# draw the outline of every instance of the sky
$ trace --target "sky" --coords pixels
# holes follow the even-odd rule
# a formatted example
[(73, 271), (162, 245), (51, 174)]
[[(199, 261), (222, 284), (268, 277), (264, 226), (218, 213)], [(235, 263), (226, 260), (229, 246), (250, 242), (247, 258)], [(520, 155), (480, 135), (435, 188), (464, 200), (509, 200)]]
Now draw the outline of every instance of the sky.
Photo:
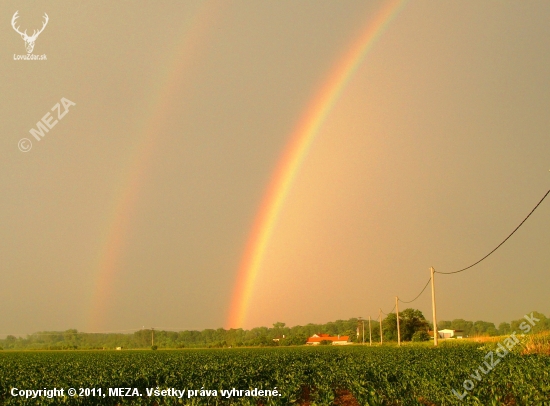
[[(5, 0), (0, 4), (2, 56), (0, 81), (2, 136), (0, 140), (0, 334), (21, 335), (43, 330), (132, 331), (143, 327), (178, 330), (320, 323), (354, 317), (375, 317), (392, 309), (397, 295), (403, 302), (416, 297), (430, 277), (429, 267), (445, 273), (466, 267), (491, 251), (517, 226), (550, 188), (550, 52), (549, 2), (301, 1), (261, 1), (57, 2)], [(548, 316), (550, 198), (545, 201), (514, 236), (482, 263), (460, 274), (435, 276), (438, 320), (510, 321), (536, 309)], [(50, 20), (36, 39), (33, 55), (46, 55), (46, 60), (20, 60), (18, 55), (27, 55), (24, 41), (10, 24), (17, 10), (16, 26), (30, 34), (42, 26), (45, 12)], [(29, 133), (49, 112), (55, 125), (38, 140)], [(428, 288), (412, 306), (431, 320), (431, 296)], [(295, 143), (305, 137), (308, 122), (307, 144), (289, 161)], [(257, 261), (252, 273), (249, 260), (253, 252)]]

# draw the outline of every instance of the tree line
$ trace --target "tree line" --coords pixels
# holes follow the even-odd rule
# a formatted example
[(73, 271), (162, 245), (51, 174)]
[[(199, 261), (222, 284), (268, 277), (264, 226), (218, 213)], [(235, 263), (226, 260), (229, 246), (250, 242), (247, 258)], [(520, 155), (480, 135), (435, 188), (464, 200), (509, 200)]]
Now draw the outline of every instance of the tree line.
[[(462, 319), (457, 319), (450, 321), (437, 321), (438, 329), (446, 329), (463, 330), (466, 337), (487, 336), (491, 336), (508, 335), (514, 331), (519, 332), (520, 330), (519, 325), (526, 320), (523, 318), (509, 322), (501, 322), (497, 328), (494, 323), (482, 321), (477, 321), (473, 322)], [(546, 331), (550, 331), (550, 318), (548, 318), (543, 314), (537, 311), (533, 312), (533, 317), (540, 319), (540, 320), (533, 328), (532, 332), (536, 333)]]
[[(369, 343), (369, 332), (368, 321), (351, 318), (347, 320), (339, 320), (322, 324), (311, 324), (288, 327), (285, 323), (277, 322), (271, 327), (258, 327), (248, 330), (240, 329), (215, 329), (175, 331), (144, 329), (129, 334), (115, 333), (86, 333), (72, 329), (61, 332), (57, 331), (44, 331), (31, 334), (24, 337), (17, 337), (10, 335), (0, 341), (0, 348), (11, 349), (61, 350), (66, 349), (113, 349), (119, 347), (130, 349), (151, 348), (154, 335), (154, 345), (160, 348), (216, 348), (250, 346), (279, 346), (304, 345), (309, 337), (317, 333), (325, 333), (335, 336), (349, 336), (351, 342), (363, 342), (363, 324), (365, 333), (364, 341)], [(494, 323), (482, 321), (467, 321), (459, 318), (451, 321), (438, 321), (438, 329), (455, 329), (464, 331), (464, 337), (506, 335), (514, 331), (519, 331), (519, 325), (524, 319), (499, 324), (498, 329)], [(420, 310), (409, 308), (399, 313), (401, 341), (424, 341), (429, 339), (428, 331), (432, 329), (432, 325), (424, 316)], [(395, 313), (390, 313), (382, 320), (383, 342), (397, 341), (397, 317)], [(550, 319), (538, 312), (533, 313), (539, 320), (533, 331), (550, 331)], [(372, 342), (380, 342), (380, 330), (378, 320), (371, 320)]]

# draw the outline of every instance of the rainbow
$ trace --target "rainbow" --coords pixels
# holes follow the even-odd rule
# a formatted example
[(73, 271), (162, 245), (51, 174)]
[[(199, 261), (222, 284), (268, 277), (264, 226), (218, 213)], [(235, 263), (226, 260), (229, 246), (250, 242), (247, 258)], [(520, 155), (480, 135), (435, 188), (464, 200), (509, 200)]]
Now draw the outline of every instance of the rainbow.
[(330, 73), (329, 78), (312, 100), (297, 125), (277, 165), (254, 222), (239, 269), (229, 311), (226, 327), (231, 328), (243, 327), (249, 306), (255, 281), (262, 264), (262, 260), (274, 228), (279, 213), (297, 174), (319, 130), (344, 89), (373, 45), (388, 25), (403, 7), (407, 0), (393, 0), (386, 3), (378, 12), (375, 17), (352, 45), (349, 50)]
[(173, 98), (180, 92), (185, 80), (185, 74), (198, 58), (198, 54), (206, 48), (198, 39), (204, 36), (214, 25), (214, 20), (220, 16), (220, 6), (213, 1), (200, 2), (189, 19), (182, 22), (183, 26), (174, 59), (164, 70), (161, 76), (160, 89), (149, 103), (151, 113), (144, 116), (139, 142), (128, 155), (127, 163), (123, 166), (126, 170), (119, 185), (115, 189), (119, 191), (109, 217), (96, 264), (96, 280), (91, 299), (88, 326), (88, 331), (97, 331), (104, 328), (105, 319), (115, 294), (114, 289), (126, 249), (126, 243), (139, 196), (157, 139), (162, 132)]

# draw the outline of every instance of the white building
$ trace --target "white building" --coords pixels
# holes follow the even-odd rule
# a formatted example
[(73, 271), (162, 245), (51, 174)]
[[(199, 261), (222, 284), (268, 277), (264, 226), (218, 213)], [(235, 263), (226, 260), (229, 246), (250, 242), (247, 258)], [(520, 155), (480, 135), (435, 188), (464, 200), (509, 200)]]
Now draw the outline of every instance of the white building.
[(449, 338), (455, 338), (462, 339), (463, 337), (463, 330), (444, 329), (442, 330), (438, 330), (439, 339), (440, 338), (444, 339)]

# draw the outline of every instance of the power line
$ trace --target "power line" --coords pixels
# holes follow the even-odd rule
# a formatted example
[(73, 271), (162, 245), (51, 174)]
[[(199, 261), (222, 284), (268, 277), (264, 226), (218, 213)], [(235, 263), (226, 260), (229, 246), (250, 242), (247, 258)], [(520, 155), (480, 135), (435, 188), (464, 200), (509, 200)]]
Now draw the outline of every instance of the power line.
[(504, 244), (526, 221), (538, 207), (542, 202), (546, 198), (550, 192), (550, 190), (548, 190), (541, 200), (537, 204), (532, 210), (524, 219), (505, 239), (495, 248), (482, 258), (469, 266), (464, 268), (457, 271), (449, 272), (443, 272), (435, 271), (436, 273), (443, 274), (453, 274), (465, 271), (465, 270), (469, 269), (478, 264), (488, 257)]
[(421, 291), (415, 298), (410, 301), (404, 301), (400, 299), (399, 300), (400, 302), (408, 304), (413, 302), (419, 298), (425, 290), (429, 284), (431, 280), (431, 277), (426, 283), (424, 287)]
[(389, 313), (392, 313), (396, 306), (394, 304), (394, 307), (387, 313), (386, 313), (382, 311), (381, 312), (385, 315), (387, 316)]

